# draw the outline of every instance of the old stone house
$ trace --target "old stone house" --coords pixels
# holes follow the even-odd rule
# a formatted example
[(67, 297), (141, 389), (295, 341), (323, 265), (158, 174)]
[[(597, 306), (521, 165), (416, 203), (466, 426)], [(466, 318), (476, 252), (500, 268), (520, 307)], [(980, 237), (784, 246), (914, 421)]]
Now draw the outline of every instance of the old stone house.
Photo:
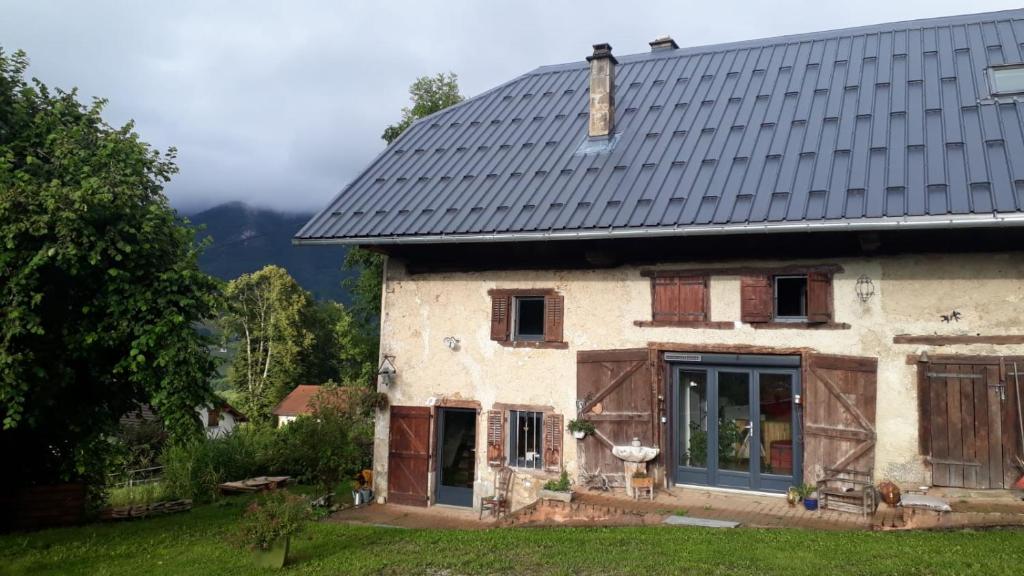
[[(639, 441), (661, 451), (650, 463), (661, 488), (691, 485), (771, 492), (820, 477), (831, 469), (858, 470), (903, 484), (1003, 489), (1019, 476), (1012, 462), (1020, 452), (1018, 377), (1024, 376), (1024, 10), (879, 25), (694, 48), (659, 37), (646, 53), (618, 57), (602, 43), (583, 61), (544, 66), (413, 124), (297, 234), (297, 244), (356, 244), (386, 254), (380, 349), (394, 372), (380, 382), (391, 406), (378, 412), (374, 458), (378, 493), (395, 503), (472, 505), (491, 493), (495, 466), (516, 468), (515, 506), (525, 505), (543, 482), (566, 468), (576, 480), (587, 474), (624, 474), (610, 447)], [(589, 419), (597, 431), (577, 441), (565, 428), (569, 419)]]

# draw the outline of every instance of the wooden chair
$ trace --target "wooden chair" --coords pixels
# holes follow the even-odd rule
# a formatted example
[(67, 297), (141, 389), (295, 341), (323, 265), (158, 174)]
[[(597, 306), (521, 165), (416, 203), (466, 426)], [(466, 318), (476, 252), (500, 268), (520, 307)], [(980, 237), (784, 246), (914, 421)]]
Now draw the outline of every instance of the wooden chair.
[(479, 518), (481, 519), (485, 510), (490, 510), (495, 519), (500, 519), (503, 512), (506, 516), (510, 512), (511, 489), (512, 482), (514, 475), (514, 471), (506, 465), (495, 472), (495, 492), (494, 496), (481, 498)]
[(879, 496), (873, 484), (873, 470), (863, 471), (847, 469), (838, 469), (826, 468), (825, 477), (817, 482), (820, 506), (825, 509), (862, 514), (864, 516), (872, 516), (879, 505)]

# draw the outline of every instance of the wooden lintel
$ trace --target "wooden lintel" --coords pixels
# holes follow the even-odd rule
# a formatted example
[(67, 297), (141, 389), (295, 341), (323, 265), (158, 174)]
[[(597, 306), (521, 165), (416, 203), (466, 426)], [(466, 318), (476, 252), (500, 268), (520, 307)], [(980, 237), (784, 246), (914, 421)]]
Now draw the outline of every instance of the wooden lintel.
[(654, 342), (648, 342), (648, 348), (663, 352), (721, 353), (726, 354), (753, 354), (776, 355), (801, 355), (815, 353), (815, 349), (807, 348), (782, 348), (741, 344), (709, 344), (705, 343), (697, 344)]
[(905, 334), (893, 336), (893, 344), (914, 344), (938, 346), (965, 344), (982, 344), (1005, 345), (1024, 344), (1024, 334), (1016, 335), (912, 335)]
[(554, 407), (547, 405), (539, 405), (521, 404), (496, 402), (492, 405), (492, 409), (504, 411), (520, 411), (541, 412), (545, 413), (554, 412)]

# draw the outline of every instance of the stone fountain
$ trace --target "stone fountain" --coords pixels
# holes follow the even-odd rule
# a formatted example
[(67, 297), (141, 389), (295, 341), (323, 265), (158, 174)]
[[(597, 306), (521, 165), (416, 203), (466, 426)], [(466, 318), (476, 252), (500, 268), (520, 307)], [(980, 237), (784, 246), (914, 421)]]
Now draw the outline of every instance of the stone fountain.
[(660, 452), (659, 448), (642, 446), (639, 438), (633, 438), (631, 445), (617, 446), (612, 447), (612, 454), (624, 462), (624, 467), (626, 491), (628, 496), (633, 496), (632, 479), (634, 474), (639, 471), (647, 474), (647, 462), (654, 459)]

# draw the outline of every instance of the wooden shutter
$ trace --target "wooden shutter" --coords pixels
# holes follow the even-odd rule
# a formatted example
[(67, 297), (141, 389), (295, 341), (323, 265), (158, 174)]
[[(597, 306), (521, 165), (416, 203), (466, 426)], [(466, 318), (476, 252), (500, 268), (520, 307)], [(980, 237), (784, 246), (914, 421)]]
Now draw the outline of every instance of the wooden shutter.
[(488, 465), (494, 467), (499, 467), (504, 465), (504, 411), (496, 410), (489, 410), (487, 413), (487, 453)]
[[(611, 448), (616, 445), (628, 445), (633, 438), (638, 438), (645, 446), (658, 446), (657, 395), (655, 391), (654, 374), (647, 349), (626, 349), (622, 350), (582, 351), (577, 354), (577, 397), (583, 404), (579, 416), (589, 420), (595, 425), (595, 433), (587, 435), (582, 442), (580, 464), (586, 471), (613, 474), (622, 474), (622, 461), (612, 454)], [(664, 450), (658, 459), (666, 455)]]
[(832, 321), (832, 275), (825, 272), (809, 272), (807, 286), (807, 322), (824, 323)]
[(707, 320), (707, 276), (676, 276), (674, 277), (652, 277), (652, 320), (656, 322), (702, 322)]
[(550, 342), (561, 342), (563, 339), (564, 313), (564, 298), (560, 295), (549, 295), (544, 297), (544, 340)]
[(856, 470), (867, 473), (873, 469), (874, 465), (877, 359), (844, 356), (810, 355), (804, 385), (804, 477), (806, 482), (813, 482), (824, 477), (830, 469)]
[(563, 418), (562, 414), (548, 413), (544, 415), (543, 425), (544, 429), (543, 440), (542, 439), (544, 449), (543, 462), (545, 470), (551, 472), (560, 472), (562, 467), (563, 423)]
[(771, 276), (766, 274), (746, 275), (741, 278), (741, 321), (749, 323), (770, 322), (773, 317), (773, 289)]
[(506, 341), (509, 339), (511, 298), (508, 296), (492, 295), (491, 326), (491, 339), (497, 341)]

